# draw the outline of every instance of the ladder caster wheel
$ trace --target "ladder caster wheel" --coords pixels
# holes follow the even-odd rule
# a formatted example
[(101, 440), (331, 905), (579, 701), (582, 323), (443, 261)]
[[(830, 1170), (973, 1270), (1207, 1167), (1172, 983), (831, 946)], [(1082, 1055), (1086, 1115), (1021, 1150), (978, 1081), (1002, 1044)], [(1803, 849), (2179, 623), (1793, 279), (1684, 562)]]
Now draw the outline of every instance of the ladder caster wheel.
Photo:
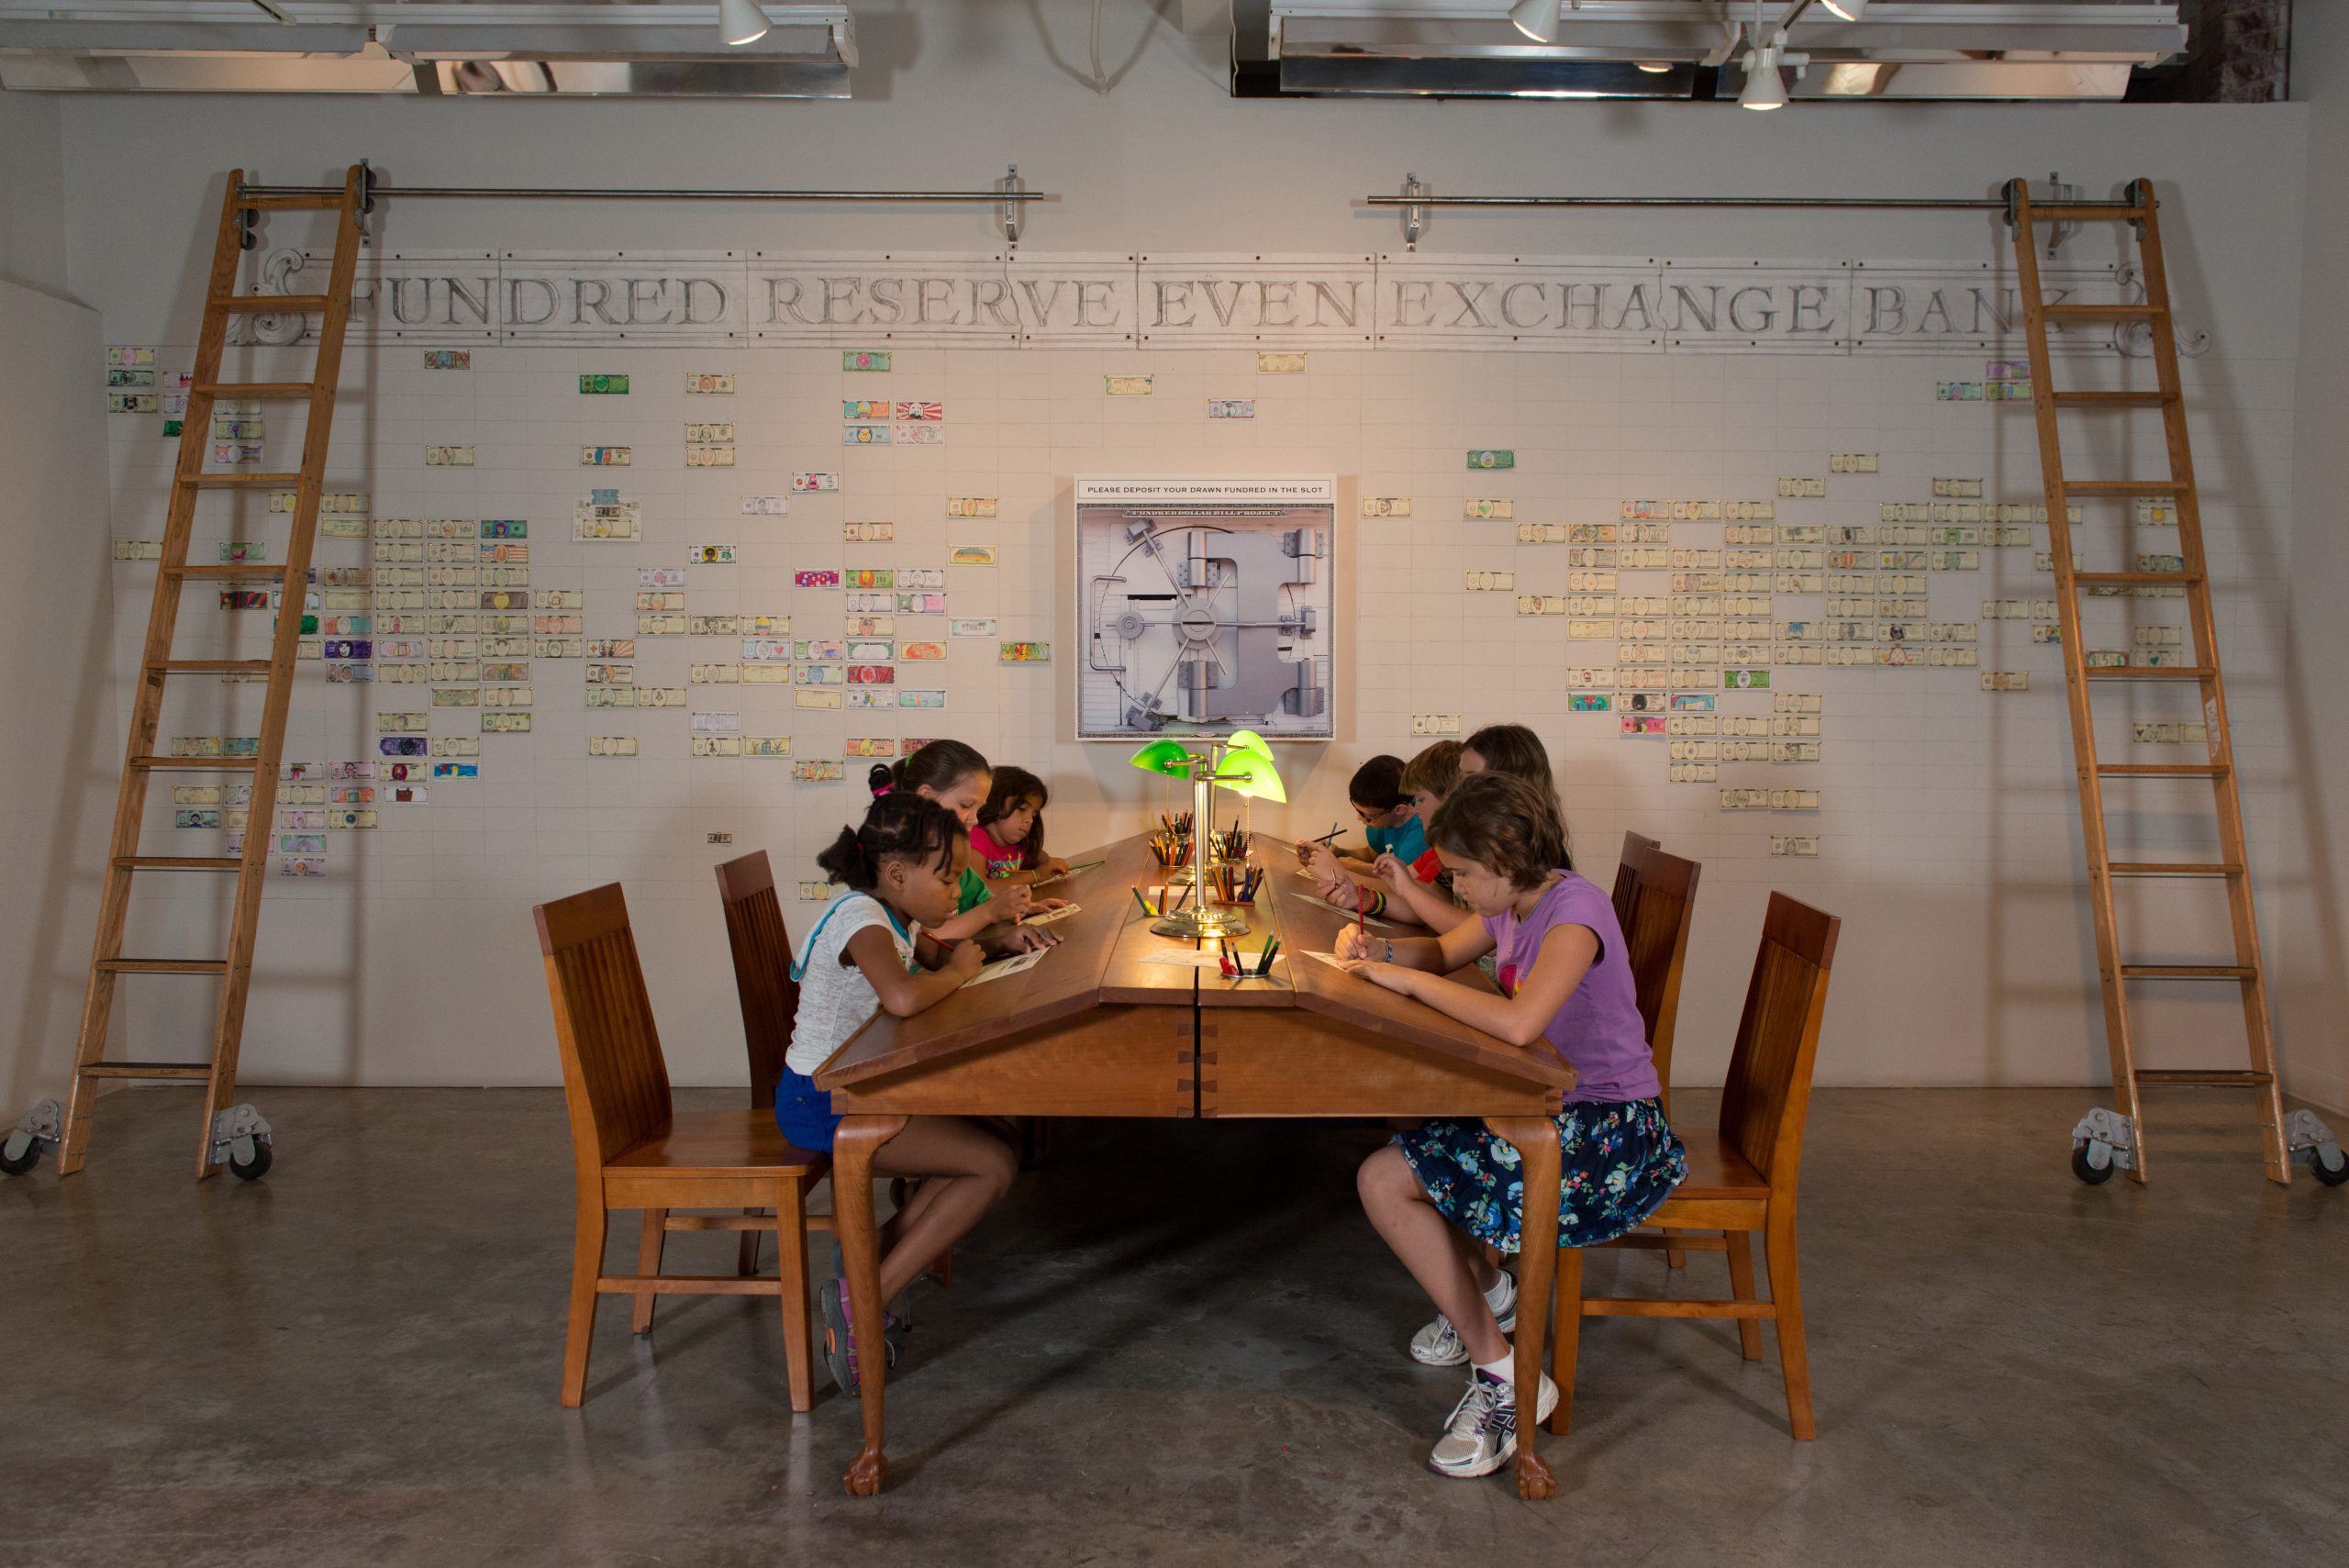
[[(29, 1173), (39, 1162), (41, 1148), (39, 1141), (29, 1141), (21, 1154), (12, 1158), (6, 1152), (6, 1140), (0, 1140), (0, 1172), (12, 1176)], [(2337, 1175), (2328, 1178), (2336, 1184), (2343, 1178)], [(2322, 1171), (2320, 1165), (2319, 1172), (2322, 1179)]]
[(258, 1180), (270, 1170), (273, 1160), (273, 1146), (269, 1141), (255, 1140), (253, 1145), (254, 1153), (250, 1162), (239, 1162), (232, 1157), (228, 1162), (229, 1171), (239, 1179), (250, 1182)]
[[(2076, 1146), (2072, 1153), (2072, 1168), (2075, 1174), (2084, 1184), (2091, 1185), (2102, 1184), (2112, 1177), (2117, 1168), (2111, 1158), (2111, 1151), (2106, 1146), (2091, 1141)], [(2100, 1151), (2103, 1162), (2099, 1162), (2091, 1156)]]
[(2332, 1154), (2333, 1162), (2328, 1164), (2322, 1147), (2311, 1151), (2310, 1172), (2318, 1182), (2328, 1186), (2338, 1187), (2349, 1183), (2349, 1155), (2335, 1146)]

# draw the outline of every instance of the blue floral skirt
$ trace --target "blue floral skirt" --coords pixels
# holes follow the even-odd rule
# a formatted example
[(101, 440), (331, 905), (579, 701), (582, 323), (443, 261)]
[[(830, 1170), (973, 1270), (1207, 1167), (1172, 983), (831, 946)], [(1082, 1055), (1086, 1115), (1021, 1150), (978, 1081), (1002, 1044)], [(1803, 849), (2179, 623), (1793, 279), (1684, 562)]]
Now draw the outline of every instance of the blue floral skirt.
[[(1562, 1155), (1558, 1245), (1579, 1248), (1602, 1243), (1637, 1228), (1687, 1176), (1686, 1151), (1671, 1129), (1657, 1100), (1651, 1098), (1628, 1103), (1569, 1103), (1555, 1118)], [(1520, 1251), (1523, 1191), (1519, 1151), (1476, 1119), (1437, 1118), (1392, 1136), (1433, 1205), (1453, 1225), (1505, 1252)]]

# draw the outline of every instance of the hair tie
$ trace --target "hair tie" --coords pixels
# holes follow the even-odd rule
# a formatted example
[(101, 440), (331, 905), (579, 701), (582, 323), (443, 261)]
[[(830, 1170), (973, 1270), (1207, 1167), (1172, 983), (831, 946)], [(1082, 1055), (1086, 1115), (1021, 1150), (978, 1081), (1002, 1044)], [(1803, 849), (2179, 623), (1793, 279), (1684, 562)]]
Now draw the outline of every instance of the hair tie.
[(895, 787), (895, 784), (886, 784), (874, 789), (872, 793), (874, 799), (879, 799), (891, 794)]

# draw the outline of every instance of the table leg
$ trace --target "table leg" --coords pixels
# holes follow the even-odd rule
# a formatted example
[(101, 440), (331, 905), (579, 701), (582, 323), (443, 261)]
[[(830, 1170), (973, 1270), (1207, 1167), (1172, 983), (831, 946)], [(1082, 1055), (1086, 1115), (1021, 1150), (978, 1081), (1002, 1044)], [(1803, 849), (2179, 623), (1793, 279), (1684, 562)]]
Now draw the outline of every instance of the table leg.
[[(1545, 1371), (1544, 1340), (1552, 1302), (1560, 1197), (1561, 1154), (1555, 1122), (1542, 1117), (1486, 1118), (1487, 1129), (1519, 1151), (1523, 1189), (1520, 1237), (1518, 1326), (1514, 1350), (1516, 1383), (1520, 1394), (1518, 1416), (1517, 1480), (1521, 1499), (1549, 1500), (1556, 1489), (1552, 1469), (1536, 1452), (1539, 1383)], [(1579, 1302), (1560, 1308), (1579, 1312)]]
[(837, 1127), (832, 1155), (832, 1194), (835, 1232), (842, 1251), (851, 1298), (852, 1329), (857, 1341), (864, 1445), (842, 1479), (845, 1490), (851, 1496), (870, 1496), (879, 1493), (885, 1479), (884, 1396), (886, 1359), (883, 1333), (884, 1304), (880, 1298), (877, 1236), (871, 1183), (873, 1157), (877, 1149), (903, 1130), (907, 1119), (904, 1115), (849, 1115)]

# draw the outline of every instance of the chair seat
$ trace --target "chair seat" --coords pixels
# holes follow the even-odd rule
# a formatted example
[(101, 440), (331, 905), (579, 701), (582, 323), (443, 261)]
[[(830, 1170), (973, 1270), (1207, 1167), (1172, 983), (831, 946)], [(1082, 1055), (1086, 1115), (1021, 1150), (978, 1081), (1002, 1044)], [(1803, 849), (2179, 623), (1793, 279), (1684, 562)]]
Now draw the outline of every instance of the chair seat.
[(1674, 1192), (1672, 1200), (1742, 1199), (1767, 1197), (1770, 1184), (1735, 1147), (1724, 1140), (1716, 1129), (1693, 1130), (1676, 1129), (1687, 1150), (1687, 1177)]
[(801, 1149), (786, 1141), (770, 1112), (744, 1109), (674, 1114), (668, 1127), (622, 1151), (606, 1163), (606, 1174), (636, 1180), (668, 1178), (683, 1180), (744, 1178), (794, 1174), (811, 1180), (829, 1168), (829, 1154)]

